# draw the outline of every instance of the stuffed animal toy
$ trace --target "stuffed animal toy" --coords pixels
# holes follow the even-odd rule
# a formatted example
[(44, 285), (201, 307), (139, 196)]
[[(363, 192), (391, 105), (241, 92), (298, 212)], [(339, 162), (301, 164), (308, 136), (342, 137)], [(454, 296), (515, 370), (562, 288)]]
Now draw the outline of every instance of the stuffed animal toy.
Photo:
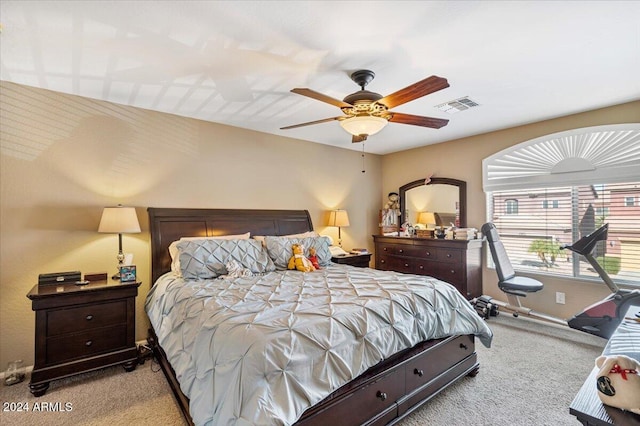
[(597, 377), (597, 383), (598, 395), (603, 404), (640, 414), (640, 363), (637, 361), (625, 355), (611, 355), (609, 356), (601, 356), (596, 359), (596, 366), (599, 370)]
[(231, 259), (225, 264), (227, 270), (227, 274), (222, 277), (224, 278), (250, 277), (253, 276), (253, 272), (249, 269), (243, 267), (238, 261)]
[(316, 270), (317, 270), (321, 269), (318, 262), (316, 251), (316, 249), (312, 247), (312, 248), (309, 249), (309, 256), (308, 258), (309, 260)]
[(388, 194), (388, 201), (385, 203), (384, 208), (387, 209), (398, 210), (400, 209), (399, 194), (395, 192), (392, 192)]
[(299, 244), (292, 244), (292, 250), (293, 254), (289, 260), (288, 265), (288, 269), (293, 270), (298, 270), (304, 272), (310, 272), (315, 270), (315, 268), (309, 259), (304, 256), (304, 247)]

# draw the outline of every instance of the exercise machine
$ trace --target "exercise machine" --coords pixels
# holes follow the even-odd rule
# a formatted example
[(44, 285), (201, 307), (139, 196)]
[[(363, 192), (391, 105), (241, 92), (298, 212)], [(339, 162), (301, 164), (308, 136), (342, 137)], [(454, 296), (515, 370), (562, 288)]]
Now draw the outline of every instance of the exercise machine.
[(568, 326), (581, 331), (608, 339), (618, 326), (629, 305), (640, 305), (640, 290), (620, 289), (611, 279), (608, 274), (599, 264), (592, 253), (599, 241), (606, 241), (608, 232), (608, 223), (588, 235), (583, 237), (573, 244), (560, 247), (584, 256), (612, 292), (608, 297), (591, 305), (567, 321), (559, 318), (534, 311), (521, 304), (520, 297), (526, 297), (528, 293), (538, 292), (544, 288), (543, 283), (535, 279), (516, 275), (496, 228), (493, 223), (487, 223), (482, 226), (481, 231), (487, 240), (499, 279), (498, 286), (507, 296), (507, 302), (500, 301), (484, 295), (471, 301), (477, 312), (486, 319), (497, 314), (500, 308), (510, 311), (516, 317), (520, 314), (531, 316), (554, 323)]

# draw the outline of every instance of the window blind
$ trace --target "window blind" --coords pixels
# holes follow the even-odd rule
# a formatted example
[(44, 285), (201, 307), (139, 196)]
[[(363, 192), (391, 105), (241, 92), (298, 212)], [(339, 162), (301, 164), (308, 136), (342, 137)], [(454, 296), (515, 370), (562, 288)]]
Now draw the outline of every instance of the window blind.
[(615, 282), (640, 285), (640, 182), (598, 184), (575, 186), (561, 186), (533, 189), (507, 190), (489, 192), (487, 197), (489, 218), (495, 224), (515, 269), (585, 278), (599, 278), (585, 258), (570, 251), (560, 249), (562, 245), (571, 244), (606, 223), (609, 225), (607, 240), (599, 242), (592, 254)]

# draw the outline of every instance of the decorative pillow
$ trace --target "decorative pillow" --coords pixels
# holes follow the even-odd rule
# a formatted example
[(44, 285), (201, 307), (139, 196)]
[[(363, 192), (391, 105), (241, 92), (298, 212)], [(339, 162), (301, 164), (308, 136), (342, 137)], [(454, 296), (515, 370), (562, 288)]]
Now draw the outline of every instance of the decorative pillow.
[(200, 279), (215, 278), (220, 275), (226, 275), (228, 272), (226, 268), (227, 263), (233, 260), (254, 273), (261, 273), (270, 272), (275, 270), (273, 263), (259, 242), (251, 239), (240, 239), (228, 240), (213, 239), (209, 240), (180, 240), (177, 245), (179, 253), (182, 277), (186, 279)]
[[(317, 237), (320, 235), (315, 231), (310, 231), (302, 233), (280, 236), (278, 237), (285, 238), (300, 238)], [(252, 238), (256, 240), (261, 242), (262, 245), (266, 247), (266, 243), (265, 240), (266, 236), (253, 236)]]
[(216, 239), (220, 240), (239, 239), (250, 239), (250, 232), (244, 234), (232, 235), (217, 236), (207, 237), (183, 237), (179, 240), (171, 243), (168, 249), (172, 260), (171, 267), (171, 271), (179, 275), (181, 274), (180, 262), (179, 257), (177, 245), (178, 242), (184, 240), (207, 240)]
[(302, 238), (278, 237), (267, 236), (265, 239), (267, 251), (276, 268), (282, 270), (287, 269), (287, 265), (289, 260), (292, 255), (292, 244), (301, 244), (304, 248), (304, 253), (305, 257), (309, 257), (309, 249), (313, 247), (316, 251), (316, 255), (320, 266), (328, 266), (331, 262), (331, 254), (329, 249), (330, 243), (330, 239), (322, 236)]

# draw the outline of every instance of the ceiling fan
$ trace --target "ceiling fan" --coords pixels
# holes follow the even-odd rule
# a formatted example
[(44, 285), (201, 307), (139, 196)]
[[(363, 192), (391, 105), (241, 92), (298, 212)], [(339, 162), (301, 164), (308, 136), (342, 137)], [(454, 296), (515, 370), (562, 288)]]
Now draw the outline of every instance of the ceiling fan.
[(375, 72), (368, 70), (358, 70), (350, 75), (351, 79), (360, 86), (360, 90), (345, 97), (342, 101), (320, 93), (307, 88), (293, 88), (291, 92), (312, 98), (339, 107), (345, 115), (282, 127), (281, 130), (290, 129), (337, 120), (344, 129), (352, 135), (352, 142), (361, 142), (381, 130), (390, 122), (420, 126), (438, 129), (446, 125), (449, 120), (394, 112), (389, 109), (443, 89), (449, 87), (447, 80), (441, 77), (433, 76), (427, 78), (389, 95), (383, 96), (377, 93), (365, 90), (366, 85), (372, 81), (375, 76)]

